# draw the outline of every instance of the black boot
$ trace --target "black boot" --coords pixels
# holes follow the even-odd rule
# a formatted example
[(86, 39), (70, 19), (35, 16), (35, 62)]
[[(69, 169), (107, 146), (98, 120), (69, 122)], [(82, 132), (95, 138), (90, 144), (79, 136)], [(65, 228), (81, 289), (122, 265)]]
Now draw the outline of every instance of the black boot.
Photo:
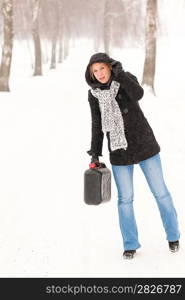
[(136, 254), (136, 250), (125, 250), (123, 254), (123, 257), (126, 259), (133, 259), (135, 254)]
[(171, 252), (177, 252), (179, 249), (179, 241), (178, 240), (176, 241), (169, 241), (169, 248)]

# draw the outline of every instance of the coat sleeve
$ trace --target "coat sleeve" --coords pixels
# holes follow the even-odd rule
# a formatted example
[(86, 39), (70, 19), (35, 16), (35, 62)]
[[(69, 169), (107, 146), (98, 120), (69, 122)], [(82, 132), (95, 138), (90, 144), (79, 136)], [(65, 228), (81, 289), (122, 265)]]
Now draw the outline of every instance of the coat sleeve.
[(141, 99), (142, 98), (144, 94), (144, 90), (139, 83), (137, 79), (134, 75), (129, 72), (127, 72), (121, 71), (117, 76), (117, 78), (115, 78), (121, 85), (125, 90), (125, 91), (131, 100), (137, 101)]
[(91, 115), (91, 148), (87, 153), (92, 156), (102, 156), (102, 152), (103, 142), (104, 135), (102, 131), (101, 116), (101, 112), (100, 112), (98, 100), (91, 94), (90, 90), (89, 89), (88, 96), (88, 100), (90, 105)]

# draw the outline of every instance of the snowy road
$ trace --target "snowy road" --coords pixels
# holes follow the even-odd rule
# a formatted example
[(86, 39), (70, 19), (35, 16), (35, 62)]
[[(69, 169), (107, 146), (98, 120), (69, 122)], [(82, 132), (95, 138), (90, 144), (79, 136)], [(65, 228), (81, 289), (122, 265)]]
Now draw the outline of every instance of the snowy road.
[[(89, 163), (89, 158), (85, 151), (89, 149), (90, 141), (90, 113), (87, 101), (87, 86), (84, 80), (85, 65), (89, 56), (81, 62), (71, 57), (71, 61), (66, 62), (55, 71), (50, 71), (44, 77), (22, 79), (22, 77), (12, 80), (11, 88), (12, 93), (0, 93), (0, 273), (0, 277), (185, 277), (185, 249), (184, 245), (185, 221), (184, 215), (185, 203), (183, 187), (184, 183), (185, 157), (184, 119), (185, 101), (183, 93), (176, 98), (172, 95), (164, 96), (164, 91), (159, 97), (155, 98), (146, 93), (140, 104), (153, 128), (162, 150), (161, 154), (166, 182), (172, 194), (179, 217), (181, 236), (181, 248), (179, 253), (173, 254), (169, 252), (167, 243), (157, 207), (140, 169), (136, 165), (134, 175), (135, 197), (135, 207), (140, 239), (142, 246), (133, 261), (123, 261), (122, 256), (122, 243), (118, 223), (116, 201), (116, 189), (112, 180), (112, 198), (110, 202), (97, 207), (88, 206), (83, 203), (83, 174)], [(103, 159), (110, 168), (105, 139)]]

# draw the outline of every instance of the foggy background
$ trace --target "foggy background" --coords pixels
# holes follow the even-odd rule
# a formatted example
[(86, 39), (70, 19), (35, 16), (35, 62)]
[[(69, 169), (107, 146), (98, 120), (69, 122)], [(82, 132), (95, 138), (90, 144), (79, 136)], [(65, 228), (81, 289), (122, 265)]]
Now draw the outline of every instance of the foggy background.
[[(185, 277), (184, 242), (185, 220), (184, 215), (185, 208), (184, 191), (185, 147), (184, 127), (185, 97), (184, 70), (185, 66), (185, 0), (67, 0), (0, 0), (0, 194), (0, 277), (33, 277), (37, 276), (72, 277)], [(134, 172), (135, 210), (141, 247), (133, 261), (124, 261), (122, 257), (122, 241), (118, 223), (117, 206), (117, 191), (112, 179), (112, 196), (110, 202), (96, 207), (86, 205), (83, 200), (83, 177), (91, 159), (86, 152), (90, 148), (91, 130), (91, 117), (87, 97), (89, 88), (85, 81), (84, 75), (90, 56), (98, 51), (105, 51), (115, 59), (121, 61), (124, 70), (133, 73), (144, 87), (145, 93), (139, 104), (153, 129), (161, 148), (161, 156), (165, 181), (172, 195), (179, 219), (181, 235), (181, 247), (179, 253), (170, 254), (157, 207), (141, 171), (136, 164)], [(104, 138), (103, 155), (102, 159), (110, 169), (107, 147), (107, 142)]]
[[(149, 85), (155, 93), (154, 86), (158, 78), (158, 69), (160, 62), (160, 57), (163, 56), (164, 62), (164, 69), (159, 71), (160, 75), (163, 71), (163, 79), (165, 79), (165, 71), (166, 64), (170, 63), (178, 68), (184, 61), (183, 57), (185, 29), (185, 0), (179, 0), (175, 1), (171, 0), (114, 0), (103, 0), (99, 1), (93, 0), (21, 0), (0, 0), (1, 13), (0, 18), (0, 42), (1, 48), (0, 91), (9, 90), (9, 77), (15, 73), (14, 65), (16, 65), (17, 55), (26, 57), (25, 61), (22, 65), (22, 69), (29, 74), (36, 75), (43, 75), (50, 69), (54, 69), (66, 59), (71, 54), (74, 47), (91, 49), (91, 53), (98, 52), (106, 52), (111, 56), (115, 50), (134, 49), (140, 50), (142, 54), (142, 62), (140, 62), (140, 71), (141, 83)], [(178, 57), (175, 56), (176, 50), (178, 51)], [(164, 60), (168, 57), (168, 63)]]

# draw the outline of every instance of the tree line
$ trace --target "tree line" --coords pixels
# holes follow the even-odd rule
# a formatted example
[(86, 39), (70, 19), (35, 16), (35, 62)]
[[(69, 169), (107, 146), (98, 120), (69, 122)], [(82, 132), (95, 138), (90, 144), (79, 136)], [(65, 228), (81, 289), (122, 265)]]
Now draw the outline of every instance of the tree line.
[(34, 51), (33, 72), (33, 76), (41, 76), (43, 73), (43, 44), (45, 40), (50, 43), (50, 47), (48, 55), (50, 62), (49, 64), (51, 69), (56, 68), (57, 64), (62, 62), (70, 53), (70, 41), (74, 41), (80, 38), (88, 38), (93, 40), (94, 50), (104, 49), (106, 53), (111, 54), (111, 50), (115, 47), (123, 48), (129, 45), (133, 47), (141, 46), (145, 46), (145, 62), (142, 83), (150, 85), (154, 90), (155, 61), (156, 49), (156, 34), (157, 0), (89, 0), (0, 0), (0, 6), (1, 10), (0, 17), (0, 33), (2, 52), (0, 66), (0, 91), (9, 91), (9, 82), (14, 40), (32, 40)]

